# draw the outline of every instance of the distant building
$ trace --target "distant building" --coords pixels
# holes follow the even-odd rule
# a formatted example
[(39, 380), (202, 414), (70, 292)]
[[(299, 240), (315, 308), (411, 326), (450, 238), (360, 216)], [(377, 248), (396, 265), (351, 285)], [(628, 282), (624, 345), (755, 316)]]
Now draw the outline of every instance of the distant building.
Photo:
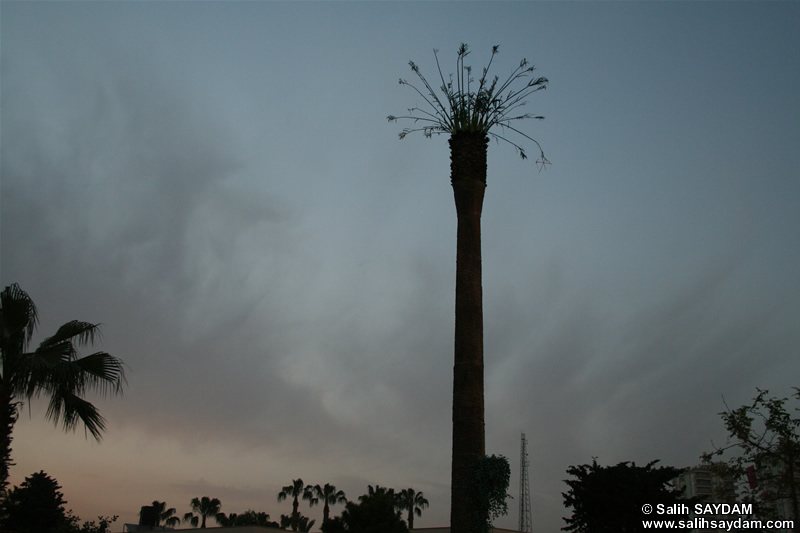
[[(688, 469), (679, 475), (675, 481), (676, 488), (682, 490), (684, 498), (698, 498), (701, 503), (726, 503), (733, 504), (742, 501), (742, 495), (736, 488), (735, 480), (727, 476), (721, 476), (713, 465), (703, 465)], [(763, 516), (757, 516), (741, 517), (753, 520), (788, 520), (792, 520), (792, 508), (790, 499), (785, 497), (776, 499), (767, 497), (766, 502), (762, 500), (762, 512), (766, 504), (767, 509)], [(779, 477), (780, 473), (778, 468), (762, 468), (759, 472), (752, 467), (748, 469), (746, 481), (750, 489), (760, 493), (764, 497), (775, 479)], [(729, 515), (712, 515), (704, 514), (702, 517), (708, 520), (731, 520), (738, 517)], [(800, 464), (795, 472), (795, 484), (800, 487)], [(789, 533), (792, 529), (771, 528), (770, 532), (781, 533)], [(711, 528), (687, 530), (697, 532), (718, 531), (720, 530)], [(688, 519), (698, 518), (696, 514), (691, 512)]]
[[(675, 486), (682, 491), (682, 498), (695, 498), (702, 503), (736, 503), (736, 491), (733, 479), (719, 475), (712, 465), (703, 465), (685, 470), (675, 480)], [(707, 520), (722, 520), (730, 517), (718, 515), (702, 515)], [(711, 531), (713, 529), (701, 528), (696, 528), (687, 530), (695, 533)], [(690, 521), (699, 518), (692, 510), (687, 517)]]
[(699, 498), (702, 502), (717, 503), (735, 503), (736, 499), (736, 494), (734, 480), (729, 478), (724, 478), (714, 471), (712, 467), (708, 466), (698, 466), (693, 468), (688, 469), (680, 474), (675, 480), (676, 488), (682, 490), (684, 498)]

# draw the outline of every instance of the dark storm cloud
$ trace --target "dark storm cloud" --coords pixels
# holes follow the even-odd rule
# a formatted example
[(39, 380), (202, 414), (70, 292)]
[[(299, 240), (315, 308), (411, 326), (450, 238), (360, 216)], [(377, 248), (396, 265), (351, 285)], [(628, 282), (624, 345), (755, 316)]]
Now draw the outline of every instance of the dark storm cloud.
[[(3, 232), (3, 256), (16, 259), (5, 263), (4, 278), (40, 288), (32, 295), (46, 311), (44, 325), (66, 315), (106, 322), (106, 334), (130, 368), (130, 387), (149, 391), (137, 402), (119, 407), (127, 422), (145, 416), (147, 428), (173, 427), (193, 418), (192, 412), (203, 404), (209, 388), (226, 382), (239, 390), (276, 392), (277, 378), (258, 362), (269, 362), (275, 350), (264, 346), (264, 353), (252, 354), (258, 343), (258, 307), (269, 292), (253, 290), (253, 272), (273, 273), (286, 256), (287, 212), (268, 201), (257, 203), (226, 186), (244, 170), (227, 142), (230, 137), (224, 126), (190, 104), (192, 99), (152, 63), (152, 55), (78, 49), (49, 51), (51, 55), (39, 57), (36, 50), (25, 50), (21, 60), (4, 62), (4, 76), (13, 81), (4, 85), (4, 130), (18, 132), (3, 145), (3, 226), (26, 230)], [(238, 398), (223, 386), (212, 404), (203, 408), (208, 425), (222, 434), (236, 424), (234, 413), (250, 419), (266, 403), (262, 397)], [(41, 76), (38, 92), (28, 92), (24, 83)], [(58, 67), (41, 68), (46, 59)], [(83, 294), (93, 294), (96, 301), (89, 303)], [(88, 55), (76, 63), (73, 55)], [(57, 264), (58, 278), (52, 276)]]

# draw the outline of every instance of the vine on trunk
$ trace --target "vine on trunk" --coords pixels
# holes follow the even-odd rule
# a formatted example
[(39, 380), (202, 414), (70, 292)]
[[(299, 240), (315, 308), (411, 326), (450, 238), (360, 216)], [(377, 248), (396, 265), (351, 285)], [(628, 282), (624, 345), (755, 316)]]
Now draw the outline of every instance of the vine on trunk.
[(497, 518), (508, 514), (507, 498), (512, 497), (507, 492), (510, 481), (510, 466), (507, 458), (501, 455), (483, 456), (476, 464), (475, 483), (473, 491), (473, 496), (475, 500), (475, 508), (474, 520), (479, 523), (480, 531), (488, 533), (492, 530), (492, 522)]

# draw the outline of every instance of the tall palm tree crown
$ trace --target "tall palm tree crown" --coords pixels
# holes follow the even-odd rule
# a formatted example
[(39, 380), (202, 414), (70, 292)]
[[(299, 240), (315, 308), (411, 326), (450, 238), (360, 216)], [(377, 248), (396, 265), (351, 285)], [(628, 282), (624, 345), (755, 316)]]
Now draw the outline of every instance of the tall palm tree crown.
[(398, 492), (398, 502), (401, 509), (408, 510), (408, 529), (413, 529), (413, 525), (414, 515), (418, 516), (422, 516), (422, 510), (429, 506), (429, 502), (424, 496), (422, 492), (416, 492), (412, 487)]
[(445, 80), (436, 49), (434, 54), (441, 84), (438, 94), (412, 60), (409, 65), (422, 83), (424, 91), (401, 78), (399, 84), (411, 87), (428, 105), (428, 109), (410, 108), (407, 116), (388, 116), (389, 121), (410, 120), (421, 127), (403, 129), (399, 135), (401, 139), (413, 132), (420, 131), (427, 137), (440, 134), (450, 134), (451, 179), (457, 215), (457, 238), (452, 433), (451, 500), (451, 533), (478, 533), (485, 522), (485, 517), (477, 516), (480, 506), (473, 500), (478, 464), (485, 453), (483, 324), (481, 244), (481, 216), (486, 185), (488, 141), (493, 139), (511, 144), (524, 160), (527, 156), (523, 147), (506, 136), (508, 131), (536, 144), (540, 154), (537, 164), (542, 169), (549, 164), (538, 142), (515, 127), (516, 122), (525, 119), (544, 119), (539, 115), (518, 112), (530, 95), (547, 87), (547, 78), (532, 76), (534, 69), (524, 58), (502, 83), (498, 77), (490, 79), (488, 74), (499, 47), (493, 47), (491, 58), (476, 84), (472, 76), (472, 68), (463, 63), (470, 50), (463, 43), (458, 49), (456, 74)]
[[(422, 97), (428, 105), (428, 110), (417, 107), (407, 109), (410, 115), (398, 116), (390, 115), (386, 118), (392, 122), (404, 119), (423, 124), (419, 128), (404, 128), (399, 135), (401, 139), (414, 132), (421, 131), (427, 137), (440, 134), (474, 133), (511, 144), (523, 159), (528, 158), (523, 146), (492, 130), (496, 126), (503, 131), (513, 132), (536, 144), (541, 156), (537, 162), (541, 169), (550, 164), (537, 141), (512, 125), (517, 121), (528, 119), (544, 120), (543, 116), (529, 113), (512, 114), (527, 104), (527, 98), (535, 92), (546, 89), (548, 79), (543, 77), (533, 77), (534, 67), (524, 58), (501, 85), (497, 76), (490, 80), (487, 76), (495, 56), (499, 51), (499, 46), (494, 46), (488, 65), (484, 68), (477, 87), (473, 86), (472, 67), (464, 64), (464, 60), (470, 52), (468, 46), (462, 43), (458, 49), (455, 79), (452, 74), (445, 80), (438, 58), (438, 50), (433, 50), (441, 83), (440, 90), (442, 94), (436, 92), (414, 62), (409, 60), (409, 65), (425, 87), (425, 93), (403, 78), (399, 83), (410, 87)], [(521, 81), (524, 85), (518, 89), (514, 85)]]
[(7, 483), (13, 429), (22, 400), (29, 400), (44, 395), (50, 399), (45, 416), (55, 423), (63, 425), (64, 430), (75, 430), (80, 422), (95, 439), (100, 440), (106, 425), (105, 420), (96, 407), (82, 397), (89, 392), (120, 394), (125, 380), (123, 361), (105, 352), (97, 352), (81, 357), (77, 347), (92, 344), (100, 332), (99, 325), (75, 320), (63, 324), (54, 335), (43, 340), (34, 351), (27, 351), (38, 322), (37, 310), (29, 295), (15, 283), (6, 287), (0, 294), (0, 429), (0, 489)]
[(216, 521), (218, 516), (222, 514), (220, 511), (221, 507), (220, 499), (204, 496), (201, 498), (194, 497), (190, 503), (192, 512), (186, 513), (183, 518), (184, 522), (190, 522), (193, 527), (197, 527), (199, 522), (198, 515), (202, 519), (200, 528), (206, 528), (206, 521), (207, 517), (214, 517)]
[(326, 483), (324, 486), (316, 485), (312, 488), (313, 495), (317, 500), (322, 501), (324, 505), (323, 510), (323, 524), (329, 520), (330, 505), (346, 504), (348, 500), (342, 490), (337, 490), (335, 486)]
[(292, 481), (291, 485), (284, 486), (278, 494), (277, 498), (279, 502), (291, 498), (293, 499), (293, 510), (291, 518), (292, 531), (297, 531), (300, 524), (299, 499), (308, 500), (311, 507), (318, 502), (313, 493), (311, 485), (306, 486), (301, 478)]

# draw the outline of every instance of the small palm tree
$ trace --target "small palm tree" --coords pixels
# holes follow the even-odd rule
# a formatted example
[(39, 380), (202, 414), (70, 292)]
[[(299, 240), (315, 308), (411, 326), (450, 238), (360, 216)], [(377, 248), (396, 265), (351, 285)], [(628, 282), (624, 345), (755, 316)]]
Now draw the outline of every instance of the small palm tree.
[(309, 533), (316, 521), (314, 520), (310, 520), (307, 516), (300, 515), (298, 519), (298, 530), (303, 533)]
[(162, 522), (167, 526), (172, 527), (177, 527), (180, 523), (180, 519), (177, 515), (176, 508), (166, 508), (166, 502), (160, 502), (156, 500), (152, 502), (152, 507), (156, 508), (157, 521), (156, 526), (160, 526)]
[(220, 500), (216, 498), (210, 498), (205, 496), (201, 498), (194, 497), (190, 503), (192, 512), (186, 513), (183, 518), (183, 522), (189, 522), (194, 527), (198, 527), (198, 522), (202, 519), (200, 527), (206, 529), (206, 521), (207, 517), (214, 517), (217, 521), (217, 517), (220, 513), (221, 504)]
[(393, 488), (381, 487), (379, 484), (374, 487), (372, 485), (368, 485), (368, 493), (363, 495), (359, 496), (359, 501), (362, 502), (370, 497), (376, 496), (389, 495), (394, 498), (395, 496), (395, 492)]
[(28, 347), (38, 322), (37, 310), (31, 298), (16, 283), (4, 288), (0, 296), (0, 490), (6, 485), (9, 473), (12, 433), (23, 398), (27, 401), (45, 394), (50, 400), (45, 416), (57, 424), (62, 422), (64, 430), (75, 430), (80, 421), (91, 435), (99, 441), (106, 426), (105, 420), (95, 406), (82, 397), (89, 392), (120, 394), (125, 381), (123, 361), (103, 351), (81, 357), (77, 347), (92, 344), (100, 334), (99, 325), (74, 320), (61, 326), (54, 335), (43, 340), (34, 351), (29, 352)]
[(477, 533), (486, 518), (475, 516), (476, 503), (471, 498), (479, 462), (485, 455), (483, 322), (481, 244), (481, 216), (486, 185), (488, 144), (490, 139), (510, 143), (524, 160), (527, 156), (523, 147), (506, 136), (508, 131), (536, 144), (540, 154), (537, 164), (542, 170), (549, 163), (537, 141), (515, 127), (518, 121), (529, 119), (542, 120), (543, 116), (519, 112), (529, 96), (547, 87), (548, 79), (533, 76), (534, 68), (524, 59), (501, 84), (499, 77), (489, 78), (489, 70), (499, 47), (493, 47), (491, 57), (476, 85), (472, 76), (472, 67), (463, 64), (470, 50), (463, 43), (458, 50), (456, 65), (457, 73), (446, 81), (439, 63), (437, 51), (433, 51), (442, 86), (438, 94), (412, 60), (409, 65), (424, 86), (424, 92), (402, 78), (399, 84), (411, 87), (428, 105), (427, 109), (411, 108), (406, 116), (388, 116), (389, 121), (410, 120), (421, 127), (406, 128), (399, 134), (401, 139), (413, 132), (420, 131), (427, 137), (448, 133), (451, 159), (451, 178), (457, 215), (457, 244), (456, 277), (451, 486), (451, 533)]
[(324, 486), (316, 485), (311, 489), (316, 499), (324, 503), (323, 514), (323, 524), (329, 520), (330, 505), (346, 504), (348, 500), (342, 490), (337, 490), (335, 486), (326, 483)]
[(293, 531), (297, 531), (299, 526), (299, 520), (300, 516), (299, 509), (299, 499), (301, 498), (310, 502), (311, 507), (319, 501), (314, 497), (311, 485), (305, 486), (302, 479), (299, 478), (293, 481), (291, 485), (284, 486), (277, 496), (278, 502), (291, 498), (293, 499), (293, 511), (291, 517), (291, 526)]
[(270, 515), (264, 512), (257, 512), (251, 509), (249, 509), (243, 513), (238, 515), (234, 514), (230, 514), (228, 518), (233, 517), (230, 524), (221, 524), (224, 525), (236, 526), (249, 525), (256, 525), (270, 527), (276, 527), (278, 524), (270, 520)]
[(216, 515), (215, 518), (218, 524), (224, 527), (232, 527), (238, 525), (237, 520), (241, 517), (236, 513), (232, 513), (228, 514), (221, 512)]
[(413, 525), (414, 515), (421, 516), (423, 510), (429, 506), (428, 500), (424, 497), (422, 492), (415, 492), (413, 488), (409, 488), (398, 492), (398, 502), (401, 510), (408, 510), (408, 529), (413, 529)]

